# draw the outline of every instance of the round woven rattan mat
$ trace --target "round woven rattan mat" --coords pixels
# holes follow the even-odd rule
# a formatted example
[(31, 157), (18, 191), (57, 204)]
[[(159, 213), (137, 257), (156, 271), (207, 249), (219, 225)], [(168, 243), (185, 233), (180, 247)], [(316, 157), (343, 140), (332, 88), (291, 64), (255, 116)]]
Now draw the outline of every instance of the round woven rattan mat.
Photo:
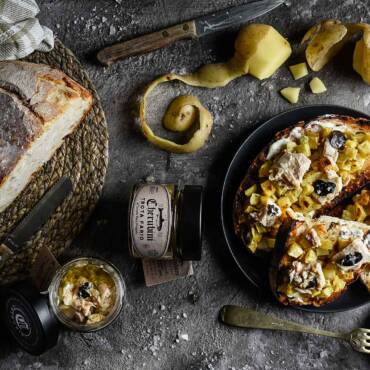
[(108, 136), (106, 120), (98, 95), (92, 83), (73, 53), (58, 40), (56, 40), (55, 49), (48, 53), (35, 52), (25, 60), (35, 63), (44, 63), (61, 70), (86, 88), (93, 94), (94, 100), (92, 111), (76, 131), (65, 139), (63, 144), (51, 159), (36, 173), (28, 186), (18, 197), (0, 216), (0, 239), (13, 229), (17, 224), (33, 207), (53, 184), (63, 176), (69, 177), (73, 184), (73, 192), (55, 212), (46, 224), (29, 242), (22, 252), (8, 260), (0, 272), (0, 285), (20, 279), (28, 275), (31, 265), (35, 258), (40, 247), (47, 246), (57, 256), (68, 247), (84, 225), (97, 202), (101, 193), (104, 182), (108, 161)]

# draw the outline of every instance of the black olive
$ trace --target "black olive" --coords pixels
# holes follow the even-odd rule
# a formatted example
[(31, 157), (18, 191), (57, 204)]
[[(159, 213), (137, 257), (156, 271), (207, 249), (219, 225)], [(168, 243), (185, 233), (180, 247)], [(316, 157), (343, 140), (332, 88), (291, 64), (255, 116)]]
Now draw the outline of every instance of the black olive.
[(366, 235), (363, 240), (365, 244), (365, 245), (369, 247), (370, 245), (370, 232), (367, 234)]
[(333, 130), (329, 138), (329, 142), (333, 148), (340, 150), (344, 149), (345, 144), (347, 139), (346, 138), (344, 134), (340, 131), (336, 130)]
[(85, 283), (79, 287), (78, 293), (78, 297), (81, 298), (85, 299), (89, 297), (90, 297), (90, 295), (89, 291), (91, 288), (91, 284), (88, 282)]
[(317, 281), (316, 277), (313, 277), (312, 279), (307, 282), (305, 289), (309, 289), (313, 288), (317, 286)]
[(267, 207), (267, 215), (270, 216), (275, 216), (280, 215), (280, 208), (274, 204), (268, 204)]
[(328, 181), (327, 182), (322, 180), (317, 180), (313, 183), (314, 189), (316, 194), (320, 196), (325, 196), (334, 192), (336, 187), (336, 184), (332, 182)]
[(361, 253), (359, 252), (353, 252), (355, 253), (350, 253), (348, 254), (340, 260), (339, 264), (346, 267), (354, 266), (355, 265), (362, 260), (363, 257)]

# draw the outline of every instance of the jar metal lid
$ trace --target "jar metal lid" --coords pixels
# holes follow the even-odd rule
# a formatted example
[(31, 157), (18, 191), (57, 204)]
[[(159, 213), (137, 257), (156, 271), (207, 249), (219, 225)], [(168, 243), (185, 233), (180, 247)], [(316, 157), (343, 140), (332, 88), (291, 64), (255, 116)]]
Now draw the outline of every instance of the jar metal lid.
[(186, 185), (183, 189), (181, 209), (179, 211), (179, 226), (178, 241), (179, 253), (182, 259), (185, 260), (196, 261), (201, 259), (202, 249), (202, 219), (203, 197), (203, 187), (194, 185)]
[(48, 297), (40, 294), (30, 281), (24, 281), (12, 286), (3, 288), (1, 293), (2, 303), (2, 316), (7, 327), (10, 333), (20, 347), (30, 354), (39, 355), (45, 352), (56, 345), (59, 337), (59, 325), (55, 317), (49, 309), (48, 301)]

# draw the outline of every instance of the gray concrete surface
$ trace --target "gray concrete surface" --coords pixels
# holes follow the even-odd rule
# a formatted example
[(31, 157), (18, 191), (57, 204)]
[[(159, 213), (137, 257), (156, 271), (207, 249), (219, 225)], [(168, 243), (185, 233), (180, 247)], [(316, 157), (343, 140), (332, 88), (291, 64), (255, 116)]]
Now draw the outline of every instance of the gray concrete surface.
[[(172, 96), (189, 91), (196, 93), (214, 114), (215, 122), (212, 136), (204, 149), (192, 155), (171, 155), (154, 148), (145, 141), (135, 127), (132, 112), (140, 88), (158, 75), (171, 71), (193, 70), (206, 62), (225, 60), (231, 54), (236, 28), (202, 40), (185, 41), (147, 55), (128, 59), (106, 69), (94, 63), (93, 55), (102, 46), (169, 25), (218, 9), (243, 2), (231, 0), (39, 0), (42, 23), (52, 28), (61, 40), (76, 53), (89, 73), (101, 96), (108, 120), (110, 135), (110, 165), (102, 198), (91, 220), (64, 259), (81, 255), (98, 255), (113, 261), (121, 270), (127, 282), (127, 302), (121, 316), (111, 327), (96, 334), (81, 334), (63, 331), (58, 346), (42, 356), (33, 357), (22, 352), (2, 334), (0, 349), (0, 369), (147, 369), (151, 370), (230, 369), (369, 369), (369, 357), (354, 352), (345, 344), (332, 339), (296, 334), (230, 329), (217, 322), (218, 308), (227, 303), (239, 304), (321, 328), (346, 331), (364, 325), (369, 318), (369, 307), (336, 314), (315, 314), (280, 308), (267, 298), (265, 292), (254, 290), (238, 271), (228, 254), (219, 223), (219, 187), (230, 158), (250, 130), (266, 119), (292, 107), (277, 94), (279, 89), (288, 85), (303, 86), (300, 104), (335, 103), (370, 112), (370, 90), (351, 69), (351, 48), (345, 50), (339, 62), (332, 64), (318, 74), (327, 84), (328, 92), (318, 96), (309, 93), (307, 86), (308, 78), (294, 82), (285, 66), (264, 83), (248, 76), (240, 78), (223, 89), (207, 90), (193, 89), (175, 84), (158, 89), (153, 95), (151, 117), (157, 122)], [(153, 288), (145, 288), (140, 263), (129, 258), (127, 250), (125, 216), (131, 185), (152, 175), (158, 181), (181, 181), (188, 184), (202, 184), (206, 186), (206, 224), (203, 260), (195, 265), (195, 276)], [(307, 27), (324, 18), (337, 18), (343, 21), (369, 21), (370, 0), (355, 1), (301, 0), (292, 2), (257, 21), (272, 24), (292, 41), (295, 48)], [(174, 342), (178, 333), (188, 333), (189, 341)], [(194, 304), (189, 297), (190, 292), (196, 292), (200, 298)], [(302, 55), (297, 55), (291, 60), (302, 60)]]

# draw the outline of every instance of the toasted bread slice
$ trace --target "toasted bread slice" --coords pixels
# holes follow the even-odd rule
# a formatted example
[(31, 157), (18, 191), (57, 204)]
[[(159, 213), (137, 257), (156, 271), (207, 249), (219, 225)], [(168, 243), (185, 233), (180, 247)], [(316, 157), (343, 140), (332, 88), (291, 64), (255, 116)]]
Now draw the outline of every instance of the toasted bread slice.
[(233, 215), (235, 231), (251, 252), (271, 250), (274, 246), (277, 233), (281, 224), (290, 218), (301, 219), (303, 215), (313, 217), (326, 213), (344, 200), (351, 197), (370, 180), (370, 120), (363, 118), (354, 118), (345, 116), (325, 115), (306, 123), (302, 122), (277, 133), (273, 141), (269, 143), (253, 161), (235, 196)]
[(342, 294), (352, 282), (356, 280), (365, 269), (370, 261), (370, 226), (362, 223), (344, 220), (330, 216), (321, 216), (316, 219), (307, 218), (301, 221), (293, 221), (287, 222), (280, 228), (270, 272), (270, 285), (278, 300), (285, 305), (306, 305), (321, 306), (334, 300)]
[[(333, 210), (332, 214), (335, 214), (344, 219), (366, 223), (366, 224), (370, 225), (370, 184), (367, 184), (366, 188), (363, 189), (357, 194), (348, 202), (345, 204), (340, 205)], [(370, 263), (360, 275), (360, 279), (365, 285), (370, 293)]]

